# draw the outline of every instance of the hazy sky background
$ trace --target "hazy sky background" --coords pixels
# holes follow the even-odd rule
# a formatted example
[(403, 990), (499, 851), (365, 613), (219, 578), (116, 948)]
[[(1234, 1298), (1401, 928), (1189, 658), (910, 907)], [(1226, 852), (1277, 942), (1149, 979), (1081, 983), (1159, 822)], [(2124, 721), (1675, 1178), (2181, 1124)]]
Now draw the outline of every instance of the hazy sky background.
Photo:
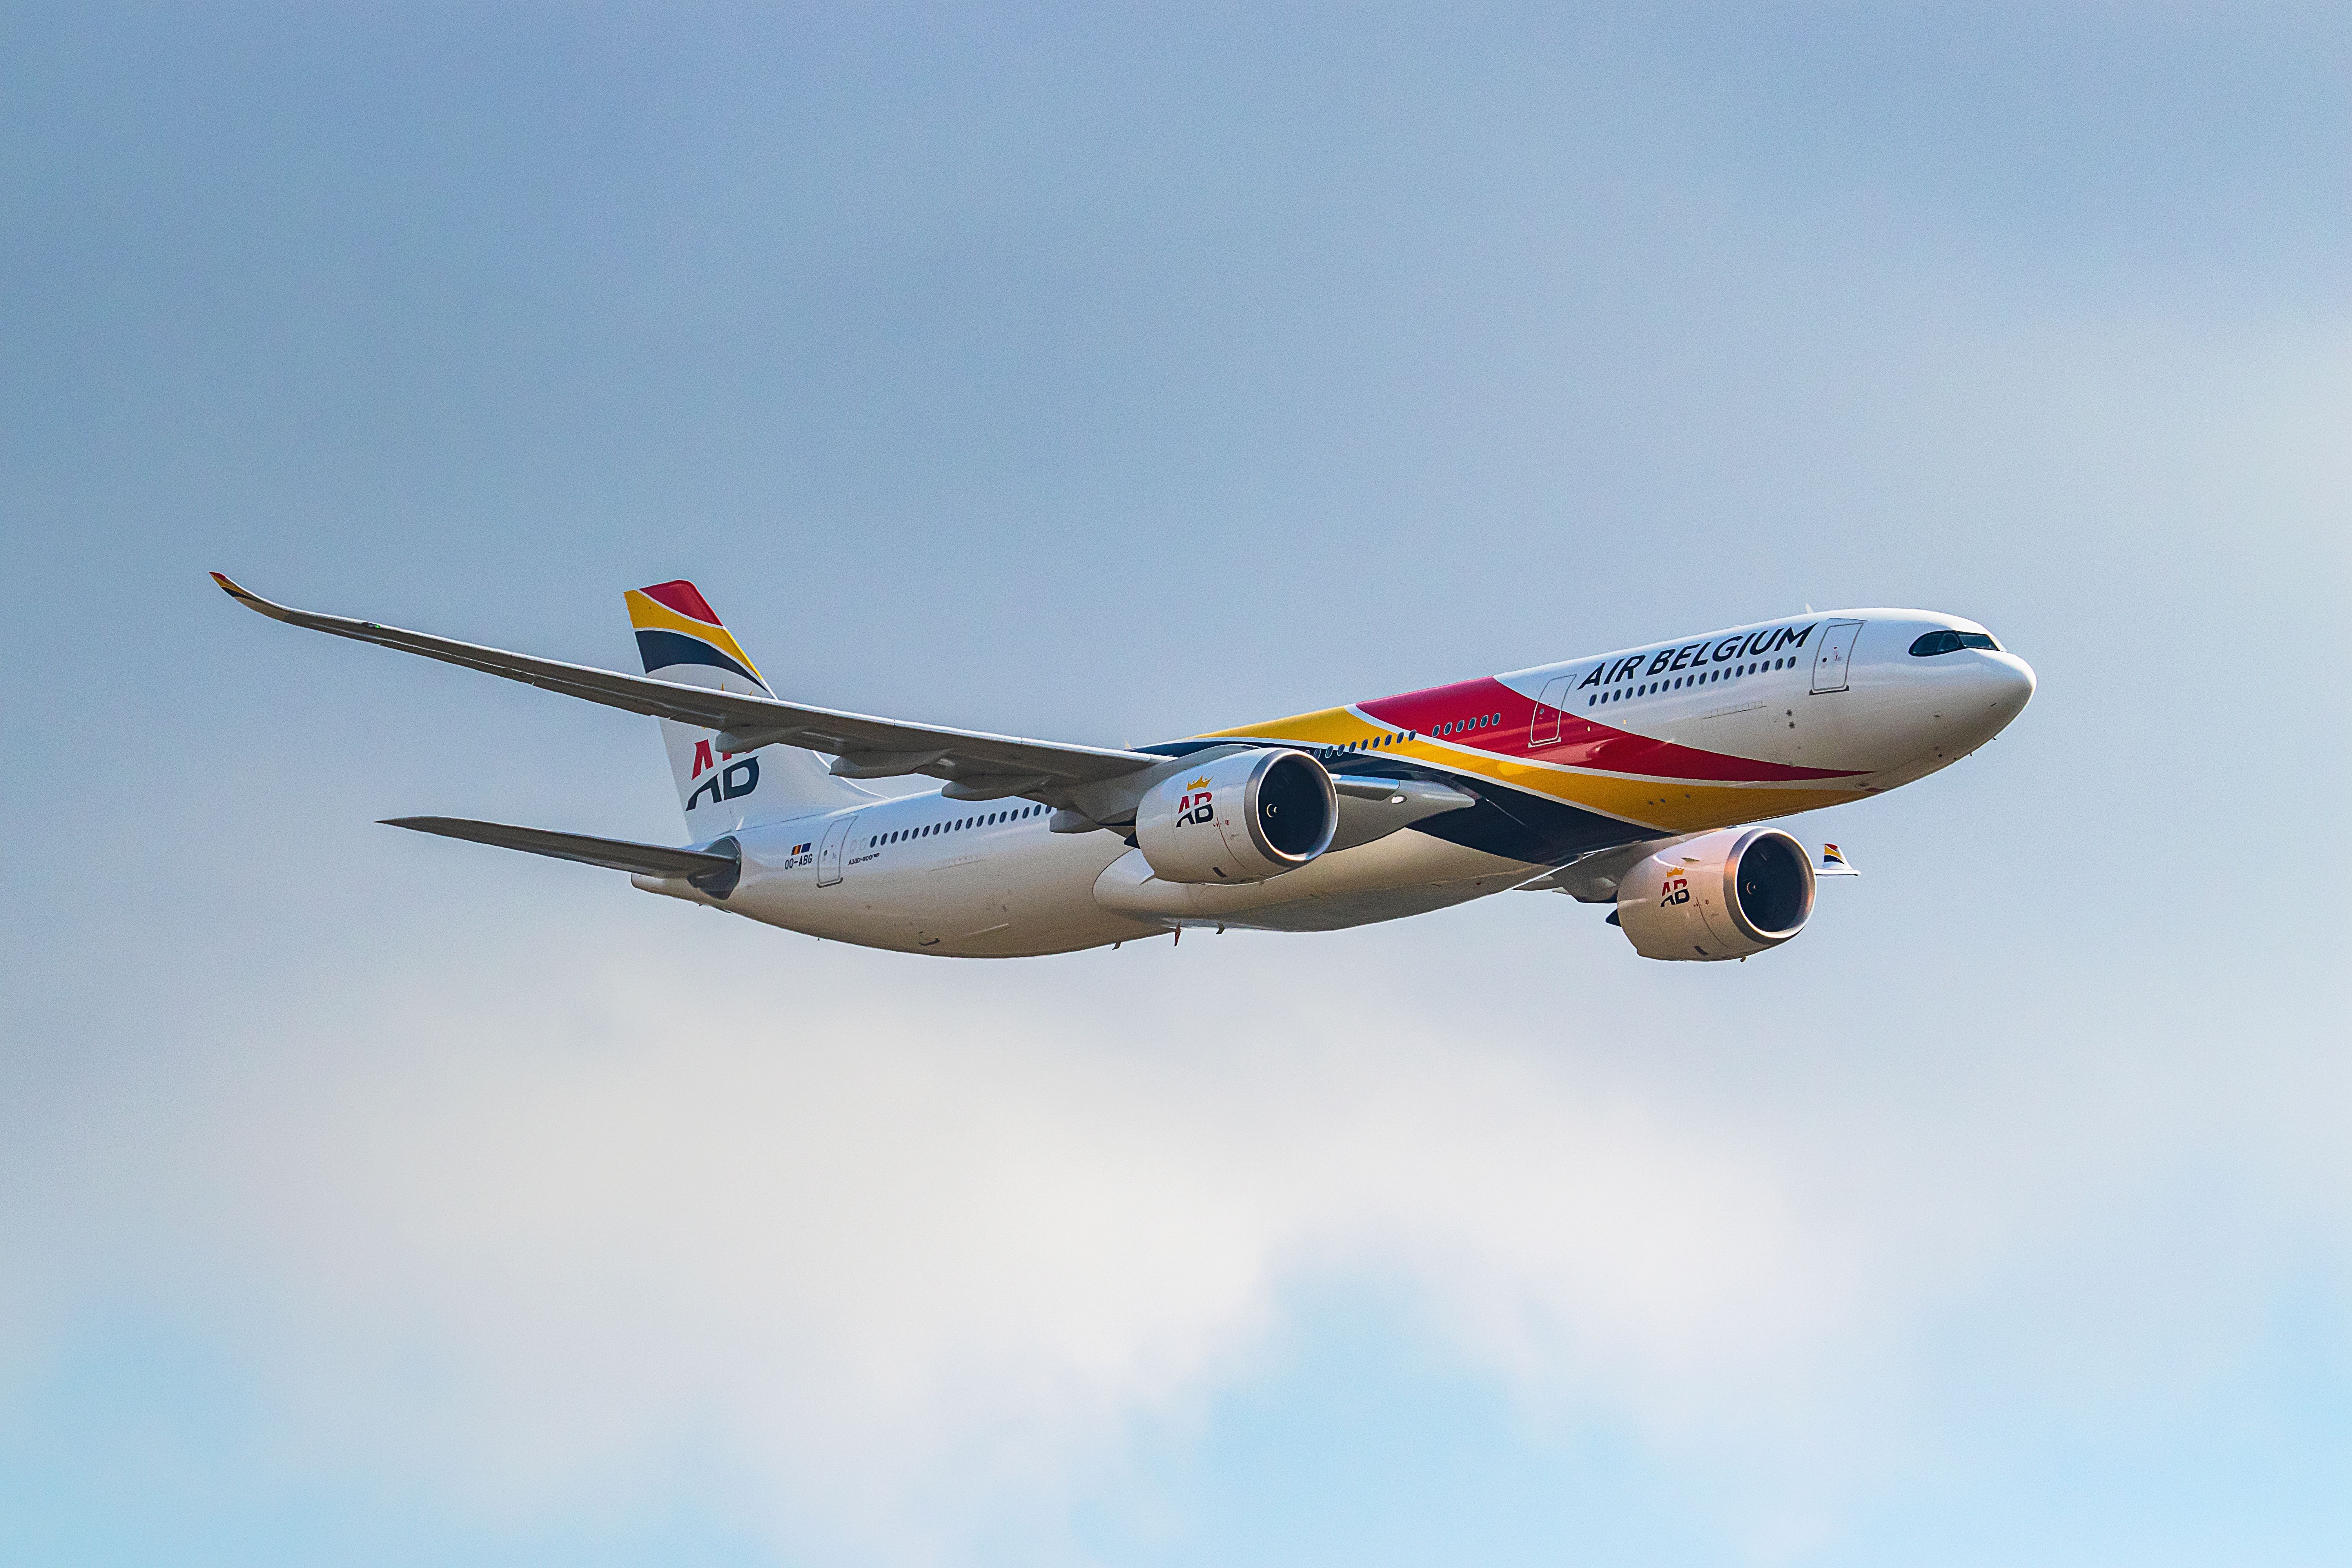
[[(14, 1563), (2338, 1563), (2352, 1554), (2352, 1076), (2341, 997), (2352, 367), (2352, 24), (2339, 6), (1365, 8), (0, 7), (0, 556), (15, 591), (0, 738), (0, 1558)], [(1979, 756), (1893, 797), (1790, 826), (1858, 862), (1801, 941), (1744, 966), (1649, 965), (1585, 906), (1522, 894), (1386, 928), (983, 964), (863, 953), (641, 898), (616, 876), (382, 830), (374, 817), (432, 811), (665, 840), (681, 830), (651, 722), (260, 621), (217, 595), (206, 568), (299, 604), (628, 668), (624, 588), (693, 577), (783, 690), (824, 703), (1087, 742), (1139, 742), (1817, 606), (1927, 605), (1982, 619), (2040, 671), (2033, 707)]]

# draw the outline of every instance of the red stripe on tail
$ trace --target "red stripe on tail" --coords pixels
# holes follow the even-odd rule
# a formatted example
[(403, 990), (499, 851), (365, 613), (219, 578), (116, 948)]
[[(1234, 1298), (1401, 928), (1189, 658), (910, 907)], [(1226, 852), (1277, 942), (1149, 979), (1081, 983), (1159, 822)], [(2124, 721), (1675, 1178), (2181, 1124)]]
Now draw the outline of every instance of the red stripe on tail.
[(682, 579), (645, 587), (638, 591), (675, 612), (714, 626), (722, 624), (693, 584)]

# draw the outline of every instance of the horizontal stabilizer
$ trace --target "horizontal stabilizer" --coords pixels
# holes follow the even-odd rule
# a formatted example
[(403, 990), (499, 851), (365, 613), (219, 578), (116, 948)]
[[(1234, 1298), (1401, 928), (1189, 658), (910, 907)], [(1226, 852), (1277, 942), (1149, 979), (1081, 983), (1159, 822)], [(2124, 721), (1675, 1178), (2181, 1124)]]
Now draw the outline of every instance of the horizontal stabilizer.
[(735, 856), (688, 849), (648, 845), (548, 830), (456, 818), (427, 816), (383, 820), (384, 825), (656, 878), (731, 881), (740, 864)]

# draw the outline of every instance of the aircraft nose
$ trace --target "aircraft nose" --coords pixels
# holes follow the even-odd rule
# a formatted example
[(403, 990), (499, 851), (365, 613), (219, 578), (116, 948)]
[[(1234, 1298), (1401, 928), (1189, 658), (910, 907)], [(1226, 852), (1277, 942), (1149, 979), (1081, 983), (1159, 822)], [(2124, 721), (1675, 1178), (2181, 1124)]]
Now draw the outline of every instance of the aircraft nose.
[(1988, 662), (1991, 667), (1988, 673), (1994, 698), (2021, 710), (2035, 693), (2038, 684), (2036, 674), (2031, 666), (2016, 655), (2004, 651), (1988, 657)]
[(2004, 651), (1979, 653), (1978, 684), (1988, 738), (2004, 727), (2021, 712), (2037, 689), (2038, 681), (2032, 668), (2015, 655)]

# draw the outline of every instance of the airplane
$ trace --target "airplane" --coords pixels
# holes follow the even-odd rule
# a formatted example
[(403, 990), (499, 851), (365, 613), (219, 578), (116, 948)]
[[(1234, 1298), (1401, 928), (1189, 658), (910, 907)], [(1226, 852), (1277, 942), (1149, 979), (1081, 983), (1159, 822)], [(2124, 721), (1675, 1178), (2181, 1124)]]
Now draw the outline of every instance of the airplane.
[[(1922, 779), (1972, 753), (2019, 716), (2037, 688), (2034, 671), (1974, 621), (1922, 610), (1870, 608), (1789, 616), (1129, 749), (1066, 744), (858, 714), (779, 699), (691, 582), (665, 582), (624, 595), (646, 673), (632, 676), (278, 605), (214, 574), (233, 599), (273, 619), (467, 667), (659, 720), (690, 841), (673, 847), (451, 817), (394, 817), (387, 825), (628, 872), (635, 888), (824, 939), (919, 954), (1001, 958), (1071, 952), (1205, 928), (1298, 931), (1342, 929), (1432, 911), (1508, 889), (1551, 891), (1599, 905), (1645, 959), (1738, 961), (1791, 941), (1812, 916), (1818, 877), (1855, 874), (1834, 844), (1820, 861), (1771, 819), (1860, 800)], [(927, 793), (883, 796), (857, 782), (914, 774), (941, 781)]]

